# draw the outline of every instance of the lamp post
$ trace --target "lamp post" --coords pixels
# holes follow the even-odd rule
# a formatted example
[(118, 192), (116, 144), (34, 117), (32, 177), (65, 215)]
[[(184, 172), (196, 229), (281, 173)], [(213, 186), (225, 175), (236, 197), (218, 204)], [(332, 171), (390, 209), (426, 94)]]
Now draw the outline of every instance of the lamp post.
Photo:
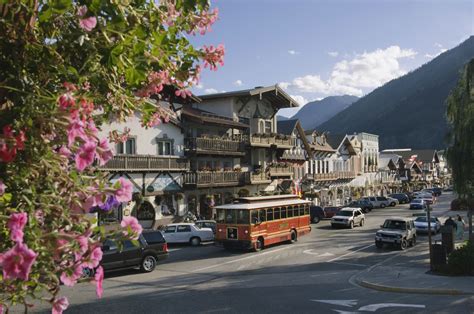
[(427, 204), (427, 211), (428, 229), (428, 234), (429, 250), (430, 266), (430, 270), (433, 271), (432, 254), (432, 244), (431, 225), (431, 213), (430, 215), (431, 209), (431, 205), (429, 204)]

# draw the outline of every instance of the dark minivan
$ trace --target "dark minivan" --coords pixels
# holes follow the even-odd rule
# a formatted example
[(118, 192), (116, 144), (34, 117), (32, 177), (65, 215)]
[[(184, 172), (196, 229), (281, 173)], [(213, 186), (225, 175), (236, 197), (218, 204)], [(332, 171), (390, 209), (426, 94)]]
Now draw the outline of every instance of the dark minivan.
[(310, 216), (311, 222), (316, 224), (320, 222), (321, 219), (326, 218), (325, 212), (323, 208), (319, 206), (311, 206), (310, 209)]
[(403, 193), (393, 193), (395, 194), (390, 194), (387, 196), (394, 198), (398, 200), (400, 204), (403, 204), (410, 203), (411, 200), (410, 199), (408, 195)]
[(130, 240), (123, 241), (123, 249), (120, 251), (117, 243), (109, 239), (104, 242), (102, 247), (103, 255), (101, 263), (105, 271), (128, 268), (139, 267), (144, 272), (150, 272), (154, 270), (158, 261), (166, 259), (168, 256), (168, 249), (167, 244), (160, 231), (144, 231), (140, 236), (138, 240), (139, 246), (135, 246)]

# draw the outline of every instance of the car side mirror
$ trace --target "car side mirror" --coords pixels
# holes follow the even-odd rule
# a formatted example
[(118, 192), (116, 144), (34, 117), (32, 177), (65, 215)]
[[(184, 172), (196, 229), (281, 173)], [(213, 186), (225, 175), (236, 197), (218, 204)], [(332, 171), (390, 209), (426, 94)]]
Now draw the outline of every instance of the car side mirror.
[(110, 250), (110, 246), (106, 245), (105, 245), (103, 246), (102, 247), (102, 251), (109, 251)]

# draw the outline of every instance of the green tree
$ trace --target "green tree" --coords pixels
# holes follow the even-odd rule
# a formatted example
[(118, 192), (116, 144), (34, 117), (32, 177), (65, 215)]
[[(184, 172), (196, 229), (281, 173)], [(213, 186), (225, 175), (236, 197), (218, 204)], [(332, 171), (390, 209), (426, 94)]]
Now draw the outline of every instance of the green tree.
[(465, 67), (457, 85), (451, 93), (447, 100), (447, 116), (451, 125), (450, 138), (450, 146), (447, 151), (447, 159), (452, 171), (454, 188), (460, 199), (465, 199), (469, 207), (469, 236), (472, 240), (472, 221), (474, 193), (474, 84), (474, 59), (472, 59)]

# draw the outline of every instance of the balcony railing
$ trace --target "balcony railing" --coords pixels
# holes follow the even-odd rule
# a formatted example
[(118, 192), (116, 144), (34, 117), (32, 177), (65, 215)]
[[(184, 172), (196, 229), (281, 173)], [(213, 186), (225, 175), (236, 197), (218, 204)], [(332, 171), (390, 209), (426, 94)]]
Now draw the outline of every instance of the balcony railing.
[(304, 152), (293, 152), (289, 150), (286, 150), (283, 154), (281, 158), (281, 159), (286, 160), (306, 160), (306, 156), (305, 156)]
[(206, 154), (233, 155), (238, 155), (242, 156), (245, 155), (245, 144), (244, 140), (232, 139), (212, 138), (200, 137), (195, 138), (185, 138), (185, 146), (188, 151), (192, 151), (197, 153)]
[(250, 144), (253, 146), (268, 147), (272, 146), (276, 146), (279, 148), (284, 148), (288, 149), (293, 147), (294, 145), (294, 140), (290, 137), (286, 137), (282, 135), (260, 134), (252, 134), (250, 137)]
[(334, 172), (326, 173), (311, 174), (307, 174), (305, 178), (316, 181), (328, 181), (340, 179), (348, 179), (355, 178), (355, 173), (351, 171), (338, 171)]
[(293, 169), (293, 167), (289, 166), (269, 166), (269, 170), (270, 174), (271, 177), (288, 176), (292, 176), (294, 172)]
[(204, 172), (198, 171), (196, 172), (191, 172), (183, 174), (183, 181), (184, 185), (190, 185), (200, 187), (227, 186), (234, 186), (243, 185), (250, 182), (250, 172), (239, 172), (235, 171), (221, 172)]
[(269, 183), (271, 182), (271, 178), (265, 173), (264, 172), (258, 173), (254, 173), (253, 171), (250, 175), (250, 183), (254, 184), (265, 183)]
[(100, 166), (99, 169), (105, 171), (159, 171), (164, 170), (185, 171), (190, 169), (189, 161), (182, 158), (161, 156), (141, 155), (116, 155), (103, 166)]

